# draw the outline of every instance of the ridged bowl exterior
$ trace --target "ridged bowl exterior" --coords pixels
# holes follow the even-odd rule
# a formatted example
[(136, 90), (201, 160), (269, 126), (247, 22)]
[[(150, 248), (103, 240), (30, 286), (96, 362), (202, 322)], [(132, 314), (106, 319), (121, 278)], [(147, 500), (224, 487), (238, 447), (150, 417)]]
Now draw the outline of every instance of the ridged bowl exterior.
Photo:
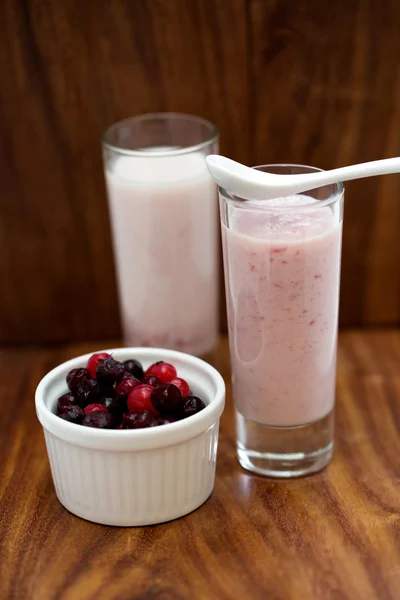
[(210, 365), (194, 357), (168, 350), (127, 348), (111, 351), (117, 360), (136, 358), (146, 366), (157, 360), (165, 360), (177, 366), (179, 374), (190, 381), (194, 392), (202, 396), (208, 403), (206, 409), (184, 421), (147, 430), (110, 431), (96, 430), (65, 422), (52, 413), (59, 395), (65, 391), (65, 377), (70, 369), (85, 365), (88, 356), (80, 357), (57, 367), (46, 376), (38, 387), (36, 398), (37, 415), (43, 426), (47, 450), (54, 484), (58, 499), (69, 511), (82, 518), (106, 525), (128, 526), (156, 524), (180, 517), (196, 509), (207, 500), (213, 490), (217, 455), (219, 419), (224, 406), (225, 390), (222, 378)]

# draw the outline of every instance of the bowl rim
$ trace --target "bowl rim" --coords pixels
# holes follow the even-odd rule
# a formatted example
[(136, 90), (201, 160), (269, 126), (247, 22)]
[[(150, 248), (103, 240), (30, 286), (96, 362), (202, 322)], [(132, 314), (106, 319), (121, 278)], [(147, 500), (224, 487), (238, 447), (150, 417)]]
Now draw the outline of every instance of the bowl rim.
[(88, 359), (94, 352), (84, 354), (64, 362), (54, 368), (45, 375), (38, 384), (35, 394), (35, 403), (37, 416), (45, 431), (65, 441), (78, 446), (99, 450), (129, 451), (134, 450), (147, 450), (164, 447), (180, 443), (203, 433), (218, 421), (223, 411), (225, 403), (225, 383), (219, 372), (209, 364), (200, 358), (178, 351), (159, 348), (125, 347), (94, 351), (111, 353), (118, 359), (138, 358), (142, 361), (154, 361), (162, 358), (167, 361), (183, 361), (200, 371), (207, 374), (215, 384), (216, 391), (214, 396), (202, 411), (184, 420), (169, 424), (162, 427), (134, 430), (103, 430), (81, 426), (61, 419), (47, 407), (45, 400), (53, 382), (62, 375), (65, 377), (69, 370), (85, 365)]

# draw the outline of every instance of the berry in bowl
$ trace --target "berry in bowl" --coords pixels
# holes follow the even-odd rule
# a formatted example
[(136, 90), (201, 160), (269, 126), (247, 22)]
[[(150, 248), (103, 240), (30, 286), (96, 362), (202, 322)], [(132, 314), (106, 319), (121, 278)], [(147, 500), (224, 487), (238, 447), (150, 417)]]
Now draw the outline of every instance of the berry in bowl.
[(89, 358), (86, 367), (74, 368), (66, 374), (66, 384), (69, 389), (57, 400), (57, 414), (64, 420), (85, 426), (106, 429), (138, 429), (164, 425), (184, 419), (197, 413), (204, 409), (206, 405), (202, 400), (192, 394), (189, 384), (183, 379), (179, 377), (174, 366), (164, 361), (158, 361), (151, 365), (144, 371), (141, 362), (135, 359), (129, 359), (123, 362), (117, 360), (110, 354), (104, 352), (92, 354)]
[(38, 418), (43, 427), (53, 480), (58, 498), (69, 511), (83, 518), (102, 524), (125, 526), (154, 524), (180, 517), (198, 508), (211, 494), (214, 483), (219, 424), (225, 401), (225, 386), (220, 373), (200, 359), (177, 351), (149, 348), (123, 348), (79, 357), (62, 364), (51, 371), (42, 379), (36, 391), (36, 409)]

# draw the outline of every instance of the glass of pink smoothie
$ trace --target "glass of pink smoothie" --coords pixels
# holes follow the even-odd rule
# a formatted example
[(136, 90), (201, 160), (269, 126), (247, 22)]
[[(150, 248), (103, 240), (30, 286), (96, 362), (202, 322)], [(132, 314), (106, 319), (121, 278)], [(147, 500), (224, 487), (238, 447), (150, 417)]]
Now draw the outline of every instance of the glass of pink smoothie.
[[(231, 195), (220, 188), (220, 205), (232, 379), (236, 418), (238, 460), (244, 468), (267, 476), (294, 477), (318, 471), (329, 463), (333, 450), (333, 415), (335, 395), (336, 358), (344, 187), (340, 184), (321, 187), (305, 194), (265, 201), (248, 201)], [(278, 174), (315, 172), (316, 168), (293, 165), (267, 165), (255, 168)]]
[(218, 337), (219, 279), (219, 249), (217, 188), (207, 170), (205, 158), (208, 154), (218, 152), (218, 132), (211, 123), (195, 116), (171, 113), (144, 115), (124, 120), (113, 125), (104, 133), (103, 144), (104, 162), (124, 339), (126, 345), (171, 348), (198, 355), (208, 352), (214, 345)]

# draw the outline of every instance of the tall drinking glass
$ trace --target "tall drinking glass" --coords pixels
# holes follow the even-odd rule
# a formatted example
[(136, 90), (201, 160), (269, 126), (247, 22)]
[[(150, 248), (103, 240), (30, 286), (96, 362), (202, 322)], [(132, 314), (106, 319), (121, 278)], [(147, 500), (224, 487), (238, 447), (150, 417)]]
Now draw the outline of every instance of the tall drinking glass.
[(118, 122), (106, 131), (103, 138), (103, 151), (124, 339), (126, 345), (164, 347), (201, 355), (212, 348), (218, 337), (218, 280), (218, 224), (217, 189), (207, 170), (205, 158), (208, 154), (218, 152), (218, 132), (211, 123), (195, 116), (169, 113), (143, 115)]
[[(344, 189), (342, 184), (321, 187), (304, 194), (267, 201), (247, 201), (231, 195), (220, 188), (220, 206), (233, 390), (236, 418), (238, 459), (243, 468), (268, 476), (293, 477), (318, 471), (329, 463), (333, 449), (333, 438), (337, 335)], [(267, 165), (255, 168), (278, 174), (316, 172), (317, 168), (295, 165)]]

